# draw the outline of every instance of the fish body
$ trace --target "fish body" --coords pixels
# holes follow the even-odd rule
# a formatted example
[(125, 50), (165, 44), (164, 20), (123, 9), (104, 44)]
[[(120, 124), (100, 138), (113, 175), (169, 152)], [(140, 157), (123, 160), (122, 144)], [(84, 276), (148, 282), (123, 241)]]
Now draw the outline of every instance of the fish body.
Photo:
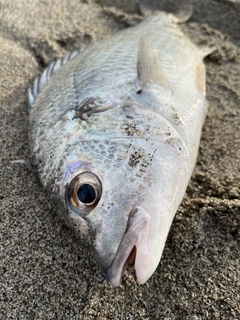
[(128, 263), (135, 255), (135, 269), (138, 283), (145, 283), (155, 270), (160, 260), (172, 221), (185, 193), (196, 160), (202, 128), (206, 113), (205, 102), (205, 70), (202, 51), (190, 42), (169, 15), (162, 13), (150, 17), (138, 25), (115, 34), (86, 48), (80, 52), (76, 52), (51, 64), (34, 83), (33, 89), (29, 91), (30, 116), (29, 127), (30, 147), (33, 167), (53, 206), (73, 229), (91, 245), (94, 257), (105, 273), (107, 279), (115, 286), (119, 285)]

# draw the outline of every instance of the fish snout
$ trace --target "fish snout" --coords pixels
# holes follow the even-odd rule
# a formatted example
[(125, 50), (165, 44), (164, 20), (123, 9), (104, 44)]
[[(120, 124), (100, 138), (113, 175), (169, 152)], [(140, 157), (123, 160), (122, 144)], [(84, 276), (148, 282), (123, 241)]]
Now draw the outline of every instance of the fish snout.
[(142, 277), (142, 270), (148, 267), (149, 263), (149, 235), (148, 237), (149, 229), (149, 225), (150, 217), (146, 210), (139, 206), (135, 206), (131, 211), (129, 217), (125, 233), (121, 241), (116, 255), (111, 265), (107, 270), (105, 274), (107, 280), (114, 286), (119, 286), (121, 283), (121, 279), (129, 264), (135, 259), (135, 267), (137, 280), (140, 285), (146, 281), (144, 277)]

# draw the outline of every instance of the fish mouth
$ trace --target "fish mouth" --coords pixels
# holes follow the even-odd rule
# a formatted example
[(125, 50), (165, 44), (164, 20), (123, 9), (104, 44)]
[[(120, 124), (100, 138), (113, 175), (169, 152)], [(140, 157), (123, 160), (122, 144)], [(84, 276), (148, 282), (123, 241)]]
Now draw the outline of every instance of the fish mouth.
[(131, 211), (129, 218), (127, 227), (124, 235), (119, 246), (116, 256), (111, 265), (107, 270), (105, 274), (107, 280), (114, 286), (119, 286), (121, 283), (121, 279), (129, 264), (135, 260), (135, 269), (137, 281), (139, 284), (143, 284), (147, 280), (144, 274), (144, 269), (148, 267), (149, 263), (149, 239), (148, 235), (150, 216), (142, 207), (136, 206)]

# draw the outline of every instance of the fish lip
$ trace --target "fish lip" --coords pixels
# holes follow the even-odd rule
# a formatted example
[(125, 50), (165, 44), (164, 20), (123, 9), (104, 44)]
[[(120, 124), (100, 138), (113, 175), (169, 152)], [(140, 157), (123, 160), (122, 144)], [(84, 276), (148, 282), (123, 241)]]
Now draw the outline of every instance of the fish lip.
[[(129, 218), (127, 226), (126, 231), (121, 241), (116, 255), (110, 267), (106, 270), (105, 274), (106, 280), (114, 286), (118, 286), (121, 284), (121, 280), (124, 273), (127, 268), (129, 261), (133, 258), (137, 258), (139, 246), (142, 242), (142, 238), (145, 238), (145, 243), (147, 238), (142, 235), (148, 234), (148, 227), (150, 218), (148, 214), (139, 207), (135, 207), (131, 212)], [(136, 269), (136, 259), (135, 262), (135, 271)]]

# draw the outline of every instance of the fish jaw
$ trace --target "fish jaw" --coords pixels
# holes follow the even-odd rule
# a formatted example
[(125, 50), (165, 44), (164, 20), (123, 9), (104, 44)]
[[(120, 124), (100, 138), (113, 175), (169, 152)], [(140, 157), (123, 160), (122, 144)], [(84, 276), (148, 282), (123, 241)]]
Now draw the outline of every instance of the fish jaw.
[(106, 279), (114, 286), (119, 286), (121, 283), (121, 279), (123, 274), (126, 269), (128, 264), (132, 257), (132, 252), (136, 246), (136, 261), (143, 262), (144, 265), (149, 264), (148, 247), (148, 233), (150, 216), (145, 210), (137, 206), (131, 211), (130, 215), (127, 230), (121, 242), (117, 253), (115, 258), (113, 262), (106, 272)]
[[(140, 205), (135, 206), (131, 212), (129, 218), (127, 230), (119, 246), (116, 256), (111, 265), (107, 270), (105, 274), (107, 280), (114, 286), (120, 286), (122, 277), (127, 267), (129, 262), (135, 258), (135, 265), (136, 279), (138, 284), (144, 284), (149, 279), (156, 269), (160, 261), (166, 240), (175, 212), (172, 214), (161, 214), (160, 206), (153, 207), (148, 205), (148, 212), (145, 207), (145, 203)], [(160, 218), (156, 219), (158, 215)]]

